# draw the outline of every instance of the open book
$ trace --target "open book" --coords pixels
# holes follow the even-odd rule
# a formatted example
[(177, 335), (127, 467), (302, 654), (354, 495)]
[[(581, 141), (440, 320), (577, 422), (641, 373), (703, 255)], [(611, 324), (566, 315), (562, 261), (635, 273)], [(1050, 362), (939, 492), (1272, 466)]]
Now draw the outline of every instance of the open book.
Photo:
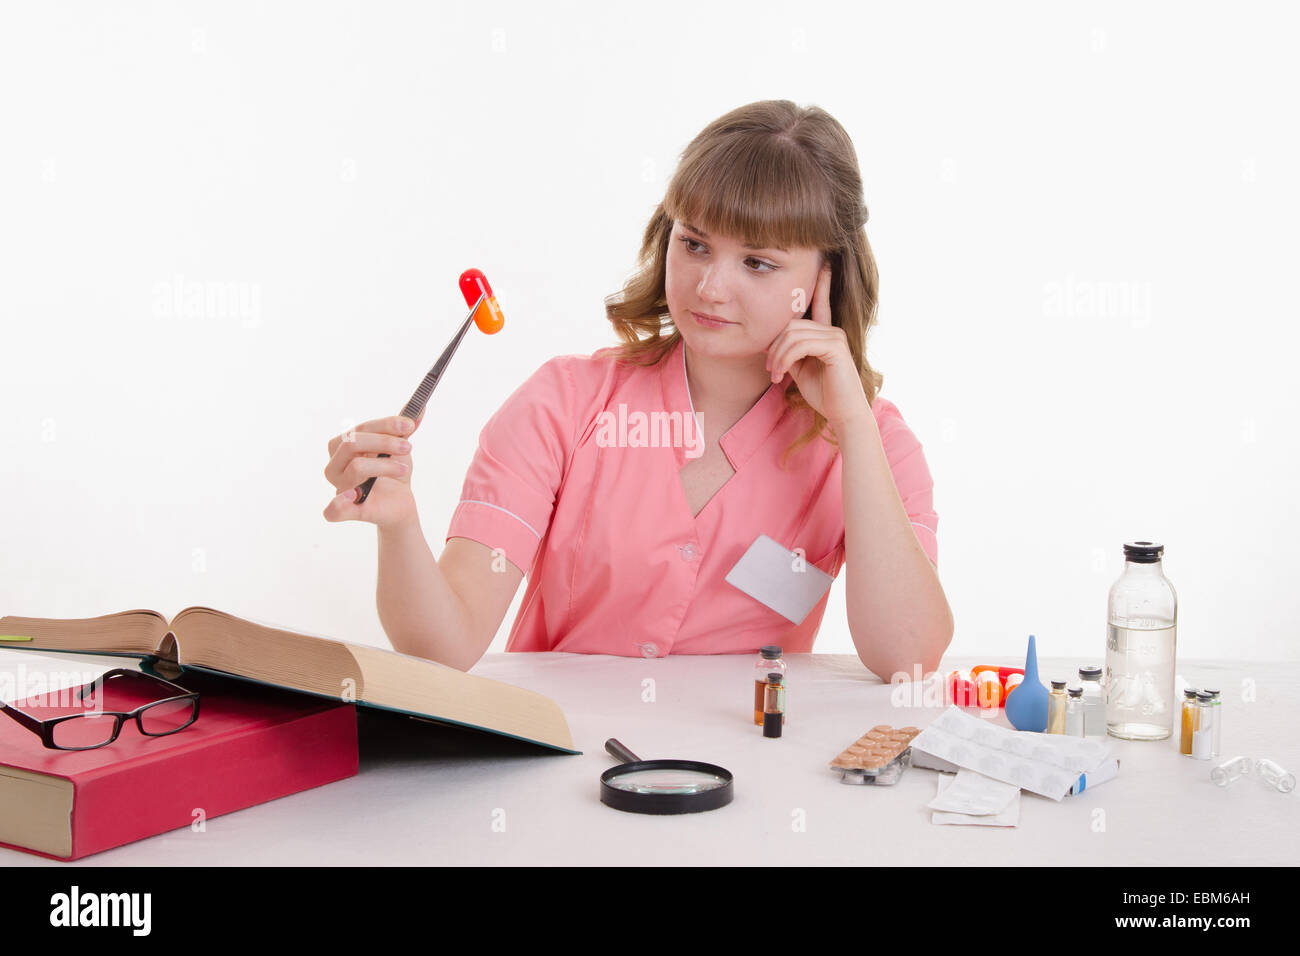
[(0, 648), (72, 652), (140, 657), (143, 669), (172, 680), (187, 670), (205, 671), (503, 735), (576, 755), (567, 722), (558, 705), (543, 695), (419, 658), (382, 649), (302, 634), (245, 620), (214, 609), (196, 606), (183, 609), (170, 621), (153, 610), (134, 610), (92, 618), (59, 620), (10, 616), (0, 618), (0, 635), (29, 636), (31, 641), (0, 640)]

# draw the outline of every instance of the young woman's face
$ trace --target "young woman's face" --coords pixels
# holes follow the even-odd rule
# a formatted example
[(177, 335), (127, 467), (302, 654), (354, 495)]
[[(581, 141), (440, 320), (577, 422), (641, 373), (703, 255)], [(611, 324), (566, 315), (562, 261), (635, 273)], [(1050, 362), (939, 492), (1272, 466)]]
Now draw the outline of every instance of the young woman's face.
[[(763, 353), (792, 319), (801, 317), (812, 302), (820, 257), (816, 249), (751, 249), (733, 237), (702, 233), (692, 226), (675, 219), (668, 248), (666, 270), (666, 299), (672, 319), (692, 351), (717, 357), (740, 358)], [(717, 316), (728, 324), (710, 324), (703, 316)]]

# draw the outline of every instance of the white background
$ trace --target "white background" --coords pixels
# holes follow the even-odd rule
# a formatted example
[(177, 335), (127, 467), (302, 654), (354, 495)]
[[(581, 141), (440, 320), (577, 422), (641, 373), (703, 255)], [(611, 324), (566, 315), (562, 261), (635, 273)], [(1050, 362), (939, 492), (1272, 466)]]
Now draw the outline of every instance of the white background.
[[(468, 336), (415, 438), (413, 482), (426, 535), (438, 555), (481, 425), (545, 359), (613, 343), (602, 302), (633, 270), (642, 231), (686, 143), (710, 120), (746, 102), (777, 97), (826, 108), (851, 134), (860, 157), (882, 285), (881, 322), (868, 348), (890, 398), (922, 442), (936, 482), (941, 577), (958, 623), (950, 653), (1016, 659), (1034, 632), (1042, 656), (1103, 655), (1106, 599), (1128, 539), (1160, 540), (1180, 602), (1179, 657), (1296, 659), (1295, 387), (1297, 219), (1296, 18), (1287, 4), (953, 4), (95, 3), (6, 4), (0, 13), (0, 568), (0, 613), (66, 618), (203, 604), (306, 632), (388, 646), (375, 612), (376, 536), (372, 524), (325, 522), (327, 441), (352, 423), (398, 412), (464, 314), (455, 278), (472, 265), (490, 276), (508, 320), (499, 337)], [(816, 650), (851, 651), (840, 575)], [(214, 299), (191, 316), (184, 302), (194, 291), (237, 293), (233, 309)], [(523, 587), (492, 648), (502, 649)]]

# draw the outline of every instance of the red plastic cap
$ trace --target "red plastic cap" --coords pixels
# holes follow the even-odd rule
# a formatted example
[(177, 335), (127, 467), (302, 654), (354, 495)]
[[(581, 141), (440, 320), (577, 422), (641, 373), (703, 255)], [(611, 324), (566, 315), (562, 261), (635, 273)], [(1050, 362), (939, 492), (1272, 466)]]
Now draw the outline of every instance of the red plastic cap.
[(459, 286), (467, 306), (473, 307), (482, 295), (492, 299), (493, 295), (491, 287), (482, 271), (476, 268), (471, 268), (464, 271), (459, 278)]

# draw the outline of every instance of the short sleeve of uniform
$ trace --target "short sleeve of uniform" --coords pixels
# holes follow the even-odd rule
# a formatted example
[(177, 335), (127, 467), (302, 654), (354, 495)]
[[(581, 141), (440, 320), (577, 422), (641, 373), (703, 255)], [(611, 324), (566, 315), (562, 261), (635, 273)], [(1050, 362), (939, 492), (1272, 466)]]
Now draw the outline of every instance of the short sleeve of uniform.
[(548, 361), (522, 383), (481, 428), (477, 450), (466, 473), (460, 500), (451, 517), (447, 537), (465, 537), (504, 551), (506, 558), (527, 574), (551, 520), (564, 472), (575, 438), (575, 386), (565, 355)]
[(882, 443), (898, 492), (919, 543), (933, 564), (937, 567), (937, 533), (938, 517), (934, 509), (933, 495), (934, 483), (920, 442), (904, 421), (896, 406), (878, 396), (873, 406)]

